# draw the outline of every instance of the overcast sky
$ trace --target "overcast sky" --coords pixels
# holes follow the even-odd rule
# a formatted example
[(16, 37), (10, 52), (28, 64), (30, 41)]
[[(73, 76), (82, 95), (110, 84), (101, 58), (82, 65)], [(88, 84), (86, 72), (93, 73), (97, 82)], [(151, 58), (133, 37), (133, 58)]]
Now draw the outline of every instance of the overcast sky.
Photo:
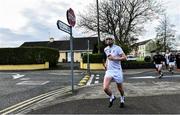
[[(19, 47), (22, 43), (30, 41), (45, 41), (49, 40), (49, 36), (55, 38), (55, 40), (60, 40), (65, 37), (63, 36), (67, 36), (69, 35), (65, 33), (57, 29), (56, 23), (58, 19), (59, 20), (60, 20), (66, 23), (67, 23), (66, 17), (66, 13), (67, 9), (72, 8), (74, 11), (76, 15), (76, 19), (78, 20), (78, 14), (84, 10), (89, 3), (95, 3), (96, 0), (0, 0), (0, 47)], [(178, 31), (175, 33), (180, 35), (180, 0), (161, 0), (165, 3), (166, 11), (167, 9), (167, 14), (172, 24), (176, 25), (175, 29)], [(154, 31), (154, 27), (157, 26), (158, 22), (154, 21), (149, 23), (146, 27), (147, 28), (148, 28), (143, 37), (139, 37), (143, 40), (142, 38), (148, 39), (153, 38), (154, 38), (155, 34)], [(73, 30), (73, 36), (77, 37), (82, 36), (89, 36), (89, 34), (87, 35), (83, 33), (83, 34), (75, 27)]]

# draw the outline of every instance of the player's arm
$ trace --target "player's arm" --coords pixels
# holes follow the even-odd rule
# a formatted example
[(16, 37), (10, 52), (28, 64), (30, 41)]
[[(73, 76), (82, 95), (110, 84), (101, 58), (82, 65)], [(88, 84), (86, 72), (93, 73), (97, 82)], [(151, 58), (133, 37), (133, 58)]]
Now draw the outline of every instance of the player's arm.
[(103, 64), (103, 65), (106, 71), (107, 67), (107, 58), (106, 60)]
[(127, 60), (127, 58), (125, 54), (123, 53), (117, 56), (113, 56), (109, 55), (108, 58), (109, 60), (118, 61), (122, 61)]

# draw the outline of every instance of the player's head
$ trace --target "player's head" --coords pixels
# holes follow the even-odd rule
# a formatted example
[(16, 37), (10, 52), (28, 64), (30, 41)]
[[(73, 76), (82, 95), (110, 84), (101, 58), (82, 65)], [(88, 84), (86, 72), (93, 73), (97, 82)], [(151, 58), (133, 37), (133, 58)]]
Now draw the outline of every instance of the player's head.
[(105, 38), (105, 43), (110, 46), (113, 44), (115, 39), (113, 35), (107, 35)]
[(169, 50), (166, 50), (166, 53), (169, 53)]

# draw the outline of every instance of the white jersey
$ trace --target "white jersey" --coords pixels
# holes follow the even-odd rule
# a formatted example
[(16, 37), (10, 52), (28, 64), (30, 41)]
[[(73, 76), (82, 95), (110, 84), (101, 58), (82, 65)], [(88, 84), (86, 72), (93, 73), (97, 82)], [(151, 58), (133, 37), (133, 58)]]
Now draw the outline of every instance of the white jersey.
[(168, 58), (170, 54), (165, 53), (167, 54), (165, 54), (166, 63), (169, 64), (169, 58)]
[[(107, 46), (104, 50), (105, 53), (108, 58), (108, 55), (117, 56), (119, 56), (124, 53), (121, 47), (117, 46), (118, 45), (114, 45), (111, 47)], [(107, 70), (122, 70), (121, 63), (121, 61), (112, 61), (107, 58)]]

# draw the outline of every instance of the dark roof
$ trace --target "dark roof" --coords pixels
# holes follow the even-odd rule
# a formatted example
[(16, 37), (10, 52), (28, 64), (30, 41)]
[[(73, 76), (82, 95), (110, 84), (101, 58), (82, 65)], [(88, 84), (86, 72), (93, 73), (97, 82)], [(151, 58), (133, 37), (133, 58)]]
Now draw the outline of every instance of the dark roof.
[[(31, 42), (25, 42), (19, 47), (36, 47), (34, 46), (38, 47), (36, 46), (41, 47), (47, 47), (54, 48), (60, 50), (70, 50), (70, 41), (68, 40), (64, 40), (60, 41), (52, 41), (54, 42), (47, 41)], [(81, 38), (73, 38), (73, 50), (87, 50), (88, 48), (88, 38), (89, 40), (89, 49), (92, 50), (93, 50), (94, 46), (97, 45), (97, 37), (83, 37)]]
[(149, 42), (150, 41), (152, 40), (150, 39), (148, 40), (147, 40), (140, 42), (136, 43), (138, 46), (143, 45)]

